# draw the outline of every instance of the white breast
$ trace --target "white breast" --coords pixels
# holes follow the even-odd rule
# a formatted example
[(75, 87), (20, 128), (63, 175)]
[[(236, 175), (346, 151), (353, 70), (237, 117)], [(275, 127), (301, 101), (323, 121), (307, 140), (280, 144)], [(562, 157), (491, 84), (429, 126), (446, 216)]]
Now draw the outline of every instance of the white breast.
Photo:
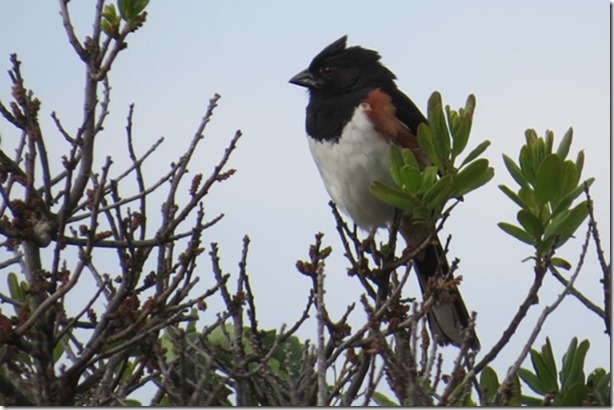
[(363, 108), (359, 106), (355, 111), (351, 120), (342, 130), (342, 134), (338, 142), (318, 141), (309, 137), (309, 144), (311, 151), (329, 195), (341, 210), (350, 216), (355, 223), (360, 227), (367, 230), (385, 225), (393, 218), (393, 208), (377, 199), (370, 191), (369, 187), (372, 181), (378, 180), (392, 185), (389, 169), (390, 146), (388, 142), (378, 136)]

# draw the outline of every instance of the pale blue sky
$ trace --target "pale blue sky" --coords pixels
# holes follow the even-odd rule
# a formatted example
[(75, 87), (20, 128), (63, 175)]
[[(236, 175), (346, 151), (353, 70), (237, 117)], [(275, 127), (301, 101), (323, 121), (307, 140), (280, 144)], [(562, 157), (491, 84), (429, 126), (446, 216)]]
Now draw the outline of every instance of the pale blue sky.
[[(207, 203), (210, 217), (225, 211), (226, 219), (206, 236), (205, 243), (220, 241), (224, 266), (229, 271), (235, 270), (244, 233), (253, 239), (249, 264), (262, 327), (278, 327), (299, 317), (310, 282), (295, 271), (294, 262), (305, 255), (315, 232), (325, 232), (325, 241), (336, 249), (328, 264), (327, 295), (330, 310), (339, 315), (348, 303), (358, 299), (361, 290), (345, 274), (345, 264), (327, 203), (328, 199), (307, 147), (304, 132), (305, 91), (286, 82), (293, 75), (307, 66), (317, 51), (346, 33), (349, 42), (380, 51), (384, 62), (397, 76), (399, 85), (423, 111), (431, 91), (440, 90), (446, 103), (458, 108), (472, 92), (478, 97), (472, 144), (488, 138), (493, 142), (487, 153), (497, 173), (493, 181), (459, 205), (445, 227), (446, 234), (454, 234), (450, 254), (461, 258), (462, 290), (469, 309), (478, 311), (478, 332), (485, 352), (494, 344), (525, 295), (534, 275), (529, 263), (520, 263), (531, 251), (495, 227), (500, 220), (515, 221), (516, 207), (496, 188), (499, 183), (514, 185), (503, 167), (502, 152), (516, 159), (526, 128), (534, 128), (541, 134), (552, 128), (558, 141), (569, 126), (574, 126), (573, 154), (584, 148), (586, 156), (584, 177), (594, 176), (593, 196), (605, 246), (610, 247), (610, 5), (606, 0), (432, 1), (152, 1), (146, 26), (129, 38), (129, 49), (121, 54), (110, 75), (112, 90), (111, 116), (100, 140), (103, 152), (116, 154), (117, 174), (125, 160), (123, 127), (129, 103), (136, 103), (135, 126), (139, 150), (143, 152), (161, 135), (167, 140), (147, 170), (153, 182), (188, 143), (213, 92), (223, 95), (191, 171), (207, 173), (237, 127), (245, 133), (231, 164), (239, 169), (236, 176), (214, 190)], [(42, 116), (48, 135), (57, 139), (59, 152), (65, 149), (48, 116), (55, 109), (69, 130), (78, 127), (84, 68), (66, 41), (55, 1), (22, 2), (4, 2), (0, 19), (0, 73), (9, 69), (8, 53), (18, 52), (27, 83), (43, 101)], [(591, 340), (587, 367), (609, 364), (609, 342), (598, 319), (569, 297), (544, 326), (539, 342), (549, 335), (560, 358), (573, 335)], [(495, 365), (501, 374), (518, 352), (540, 311), (561, 292), (561, 285), (547, 277), (541, 300)], [(596, 264), (591, 261), (579, 278), (579, 288), (599, 304), (601, 300)], [(81, 35), (90, 30), (92, 1), (72, 1), (70, 5)], [(561, 254), (575, 264), (579, 254), (580, 240), (568, 241)], [(6, 103), (11, 96), (8, 75), (0, 75), (0, 99)], [(0, 122), (4, 148), (18, 135), (6, 122)], [(361, 309), (356, 309), (355, 324), (363, 320)], [(208, 261), (204, 257), (199, 265), (207, 272)], [(407, 293), (418, 289), (412, 278)], [(301, 336), (313, 337), (311, 326)]]

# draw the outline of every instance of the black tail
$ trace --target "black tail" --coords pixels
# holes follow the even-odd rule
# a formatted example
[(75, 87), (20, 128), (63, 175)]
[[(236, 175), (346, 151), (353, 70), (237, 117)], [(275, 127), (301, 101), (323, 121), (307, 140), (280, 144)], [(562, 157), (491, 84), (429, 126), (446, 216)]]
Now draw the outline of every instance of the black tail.
[[(428, 321), (435, 340), (441, 345), (450, 344), (461, 346), (463, 339), (463, 331), (468, 327), (470, 316), (458, 288), (454, 287), (437, 295), (437, 301), (431, 306), (428, 316)], [(420, 286), (423, 294), (426, 292), (429, 279), (439, 276), (444, 277), (449, 274), (450, 268), (441, 244), (436, 237), (429, 245), (415, 257), (414, 262)], [(476, 332), (472, 329), (468, 342), (470, 347), (479, 350), (480, 344)], [(416, 233), (416, 225), (414, 225), (411, 234), (402, 230), (404, 236), (410, 247), (419, 243), (413, 240)]]

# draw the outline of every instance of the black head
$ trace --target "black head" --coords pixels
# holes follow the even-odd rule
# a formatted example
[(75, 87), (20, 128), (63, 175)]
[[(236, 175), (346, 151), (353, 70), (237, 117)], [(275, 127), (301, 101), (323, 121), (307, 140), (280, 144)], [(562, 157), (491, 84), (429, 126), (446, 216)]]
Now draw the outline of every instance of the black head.
[(382, 87), (387, 88), (392, 85), (395, 75), (380, 63), (380, 55), (375, 51), (356, 46), (346, 47), (347, 36), (343, 36), (322, 50), (312, 61), (308, 68), (294, 76), (289, 82), (293, 84), (306, 87), (313, 93), (338, 94), (353, 90), (361, 90)]

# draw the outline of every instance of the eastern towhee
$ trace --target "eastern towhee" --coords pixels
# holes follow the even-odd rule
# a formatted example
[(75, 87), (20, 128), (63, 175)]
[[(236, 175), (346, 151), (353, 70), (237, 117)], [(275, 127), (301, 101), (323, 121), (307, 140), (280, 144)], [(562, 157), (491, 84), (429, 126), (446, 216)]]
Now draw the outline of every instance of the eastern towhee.
[[(382, 64), (378, 52), (357, 46), (347, 47), (345, 36), (323, 49), (312, 61), (308, 68), (293, 77), (290, 83), (306, 87), (310, 96), (306, 111), (306, 128), (309, 146), (328, 193), (339, 208), (351, 217), (358, 227), (370, 231), (390, 225), (394, 217), (394, 208), (375, 197), (370, 191), (370, 185), (374, 179), (394, 186), (389, 170), (390, 146), (395, 145), (411, 149), (421, 165), (426, 166), (431, 163), (418, 144), (416, 135), (418, 126), (427, 120), (413, 102), (396, 87), (394, 74)], [(470, 318), (466, 307), (456, 286), (452, 286), (448, 293), (431, 307), (428, 317), (431, 330), (437, 343), (460, 345), (463, 339), (463, 329), (467, 327)], [(435, 235), (427, 245), (415, 258), (414, 263), (421, 288), (424, 293), (429, 278), (449, 274), (449, 266), (439, 239)], [(428, 227), (402, 222), (400, 228), (409, 248), (420, 246), (430, 234)], [(473, 330), (468, 337), (469, 346), (479, 349), (479, 341)], [(402, 221), (410, 221), (408, 216)]]

